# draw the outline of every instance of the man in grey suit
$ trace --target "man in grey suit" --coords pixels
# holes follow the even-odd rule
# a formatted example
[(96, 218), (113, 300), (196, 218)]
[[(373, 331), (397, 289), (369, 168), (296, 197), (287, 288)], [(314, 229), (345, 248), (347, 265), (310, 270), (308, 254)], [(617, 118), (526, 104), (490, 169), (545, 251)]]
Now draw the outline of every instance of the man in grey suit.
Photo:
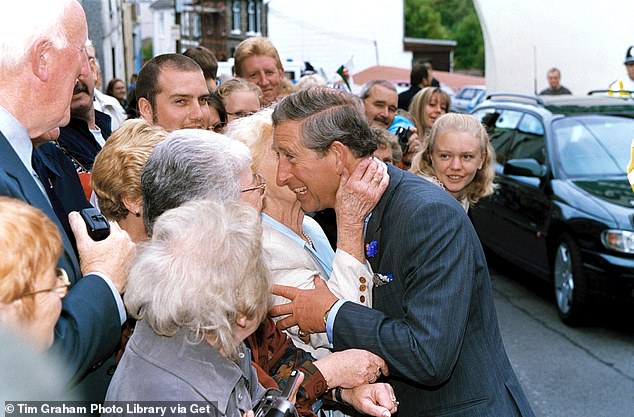
[(68, 123), (73, 89), (78, 76), (88, 72), (88, 64), (85, 48), (87, 37), (86, 19), (81, 5), (75, 0), (27, 0), (18, 2), (6, 2), (0, 15), (0, 143), (0, 195), (16, 198), (42, 210), (58, 226), (64, 245), (64, 251), (58, 263), (68, 274), (72, 285), (62, 304), (62, 313), (56, 324), (53, 348), (59, 354), (68, 373), (66, 382), (75, 385), (81, 381), (79, 398), (98, 401), (103, 400), (114, 364), (114, 352), (120, 338), (121, 326), (126, 316), (120, 294), (124, 290), (127, 279), (127, 269), (134, 247), (129, 238), (116, 224), (112, 224), (110, 237), (100, 242), (92, 242), (78, 213), (72, 213), (69, 220), (77, 241), (78, 258), (65, 231), (55, 213), (45, 187), (53, 187), (52, 183), (38, 177), (32, 165), (33, 144), (50, 131)]
[[(311, 290), (282, 287), (275, 288), (274, 293), (292, 299), (291, 303), (275, 307), (271, 313), (275, 315), (292, 314), (278, 323), (283, 327), (298, 324), (302, 330), (309, 332), (326, 331), (335, 349), (364, 348), (384, 358), (390, 369), (389, 382), (394, 386), (399, 405), (399, 416), (534, 416), (532, 411), (508, 360), (499, 331), (486, 261), (477, 236), (462, 208), (451, 196), (436, 185), (389, 165), (390, 185), (367, 220), (365, 255), (374, 269), (373, 309), (343, 300), (338, 300), (322, 284)], [(315, 211), (334, 206), (340, 176), (344, 170), (351, 172), (361, 159), (371, 155), (375, 146), (369, 139), (371, 134), (362, 112), (354, 98), (338, 90), (316, 88), (285, 97), (274, 110), (274, 148), (279, 156), (277, 183), (286, 185), (295, 193), (305, 211)], [(368, 277), (359, 277), (360, 285), (368, 284)]]

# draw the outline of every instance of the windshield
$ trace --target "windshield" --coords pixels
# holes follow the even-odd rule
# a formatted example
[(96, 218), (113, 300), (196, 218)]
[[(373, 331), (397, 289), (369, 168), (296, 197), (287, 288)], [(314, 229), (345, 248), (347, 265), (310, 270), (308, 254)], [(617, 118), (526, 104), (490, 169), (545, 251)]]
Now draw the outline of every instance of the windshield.
[(630, 151), (631, 143), (634, 138), (634, 119), (610, 116), (596, 115), (587, 115), (566, 118), (553, 122), (553, 129), (555, 142), (561, 166), (568, 176), (601, 176), (624, 175), (630, 158)]

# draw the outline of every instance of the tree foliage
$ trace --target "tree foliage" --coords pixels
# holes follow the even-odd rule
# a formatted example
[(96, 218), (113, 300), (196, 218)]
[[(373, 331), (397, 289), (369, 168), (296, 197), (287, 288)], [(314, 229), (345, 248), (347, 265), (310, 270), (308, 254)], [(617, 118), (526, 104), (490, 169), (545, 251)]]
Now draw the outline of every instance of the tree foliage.
[(472, 0), (405, 0), (405, 37), (440, 39), (449, 39), (457, 41), (454, 58), (455, 69), (484, 69), (484, 43), (480, 24)]

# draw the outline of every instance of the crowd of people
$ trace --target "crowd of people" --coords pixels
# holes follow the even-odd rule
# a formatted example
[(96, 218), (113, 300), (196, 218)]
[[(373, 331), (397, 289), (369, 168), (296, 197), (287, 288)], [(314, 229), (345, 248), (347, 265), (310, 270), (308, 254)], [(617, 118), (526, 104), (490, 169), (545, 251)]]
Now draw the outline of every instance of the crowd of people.
[[(413, 87), (399, 96), (393, 84), (383, 79), (368, 82), (359, 96), (328, 86), (314, 75), (294, 85), (287, 80), (276, 47), (265, 37), (245, 39), (235, 51), (235, 78), (216, 86), (217, 59), (205, 47), (156, 56), (143, 66), (130, 91), (120, 79), (113, 79), (102, 94), (98, 60), (89, 41), (85, 12), (76, 0), (13, 2), (0, 19), (0, 193), (0, 327), (64, 369), (59, 375), (66, 397), (107, 404), (114, 401), (199, 401), (209, 403), (214, 415), (246, 416), (269, 390), (283, 389), (293, 369), (301, 371), (300, 386), (292, 396), (301, 416), (361, 414), (375, 415), (534, 416), (507, 357), (498, 327), (486, 259), (466, 212), (472, 204), (493, 192), (493, 153), (486, 131), (474, 117), (449, 113), (450, 98), (435, 84), (430, 67), (413, 68)], [(92, 240), (78, 211), (95, 206), (110, 222), (110, 235), (102, 241)], [(23, 396), (38, 400), (37, 384), (26, 384), (34, 389)]]

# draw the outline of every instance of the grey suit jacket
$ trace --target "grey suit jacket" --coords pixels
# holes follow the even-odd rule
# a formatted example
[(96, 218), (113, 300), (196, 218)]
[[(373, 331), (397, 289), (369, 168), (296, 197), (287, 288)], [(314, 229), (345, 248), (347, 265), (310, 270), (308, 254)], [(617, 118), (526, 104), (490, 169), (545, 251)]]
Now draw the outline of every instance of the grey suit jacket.
[(70, 242), (64, 230), (43, 193), (38, 186), (2, 133), (0, 131), (0, 195), (19, 199), (43, 211), (57, 226), (63, 241), (64, 251), (58, 262), (58, 266), (63, 267), (68, 273), (72, 286), (67, 295), (63, 300), (61, 316), (56, 324), (53, 349), (62, 359), (68, 370), (68, 382), (74, 384), (84, 379), (87, 373), (91, 372), (90, 383), (85, 390), (88, 399), (103, 400), (109, 380), (106, 367), (102, 365), (107, 359), (111, 359), (119, 340), (121, 329), (120, 319), (116, 302), (106, 282), (100, 277), (93, 275), (82, 276), (77, 258)]
[(333, 335), (334, 349), (361, 348), (369, 350), (385, 359), (390, 369), (390, 379), (400, 403), (398, 416), (528, 416), (533, 417), (533, 413), (508, 360), (499, 331), (486, 261), (477, 236), (462, 207), (447, 193), (437, 186), (409, 173), (389, 166), (390, 184), (372, 214), (366, 233), (366, 254), (375, 272), (391, 278), (391, 282), (374, 287), (374, 311), (346, 301), (335, 317)]

